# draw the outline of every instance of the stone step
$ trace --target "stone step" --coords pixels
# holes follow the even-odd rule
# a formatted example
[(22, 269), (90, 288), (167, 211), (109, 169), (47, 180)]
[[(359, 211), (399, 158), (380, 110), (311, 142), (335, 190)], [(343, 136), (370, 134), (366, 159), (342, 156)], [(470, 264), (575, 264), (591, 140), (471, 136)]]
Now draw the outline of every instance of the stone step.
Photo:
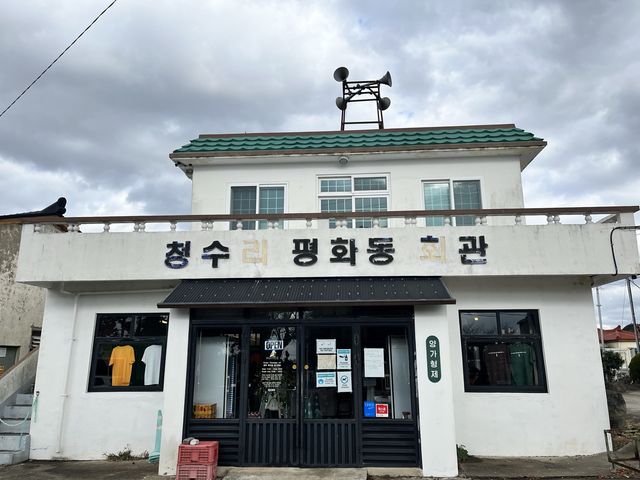
[(3, 418), (14, 419), (19, 419), (30, 418), (31, 410), (31, 406), (15, 405), (4, 406)]
[(0, 435), (0, 450), (7, 451), (11, 451), (24, 449), (26, 446), (28, 434), (18, 433), (4, 433)]
[[(28, 420), (16, 426), (7, 426), (0, 422), (0, 434), (5, 433), (29, 433), (30, 429), (30, 421)], [(18, 423), (21, 419), (16, 419), (2, 418), (5, 422), (12, 424)]]
[(17, 451), (4, 450), (0, 450), (0, 465), (10, 465), (20, 463), (28, 460), (29, 456), (29, 449)]
[(14, 403), (14, 405), (22, 405), (20, 406), (26, 405), (31, 406), (33, 402), (33, 399), (34, 395), (32, 394), (18, 394)]
[(224, 480), (367, 480), (367, 468), (303, 468), (255, 468), (253, 467), (245, 468), (229, 467), (224, 473)]

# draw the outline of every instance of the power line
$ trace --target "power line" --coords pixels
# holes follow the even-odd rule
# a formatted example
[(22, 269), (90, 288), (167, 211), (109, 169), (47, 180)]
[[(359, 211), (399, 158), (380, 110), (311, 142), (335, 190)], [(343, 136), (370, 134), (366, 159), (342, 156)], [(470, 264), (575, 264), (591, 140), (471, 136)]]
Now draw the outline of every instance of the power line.
[(81, 33), (47, 66), (15, 99), (0, 113), (0, 118), (24, 95), (46, 72), (69, 50), (97, 21), (101, 16), (115, 4), (117, 0), (113, 0)]

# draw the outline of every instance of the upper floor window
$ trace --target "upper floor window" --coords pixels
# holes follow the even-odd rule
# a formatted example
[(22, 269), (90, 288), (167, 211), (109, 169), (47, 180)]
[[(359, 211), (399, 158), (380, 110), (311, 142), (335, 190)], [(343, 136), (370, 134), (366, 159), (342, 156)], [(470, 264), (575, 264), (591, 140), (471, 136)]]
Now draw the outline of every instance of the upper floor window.
[[(424, 201), (425, 210), (477, 209), (482, 208), (480, 184), (480, 180), (439, 180), (437, 181), (427, 181), (423, 182)], [(475, 218), (472, 216), (455, 216), (455, 225), (461, 226), (475, 225)], [(426, 226), (444, 226), (444, 217), (428, 217), (426, 220)]]
[[(273, 214), (284, 213), (285, 194), (285, 190), (284, 186), (274, 185), (254, 185), (250, 186), (231, 186), (230, 214)], [(267, 229), (267, 221), (262, 220), (260, 221), (242, 221), (243, 229), (248, 230), (256, 229), (256, 224), (259, 229)], [(233, 230), (237, 229), (237, 224), (232, 223), (231, 228)], [(282, 221), (278, 221), (278, 228), (282, 228)]]
[[(388, 210), (389, 196), (388, 175), (372, 175), (370, 176), (340, 176), (320, 178), (320, 212), (379, 212)], [(355, 224), (355, 228), (369, 228), (373, 226), (373, 218), (347, 219), (347, 227), (352, 228)], [(387, 227), (387, 219), (381, 218), (377, 221), (381, 227)], [(330, 219), (330, 228), (336, 228), (336, 220)]]

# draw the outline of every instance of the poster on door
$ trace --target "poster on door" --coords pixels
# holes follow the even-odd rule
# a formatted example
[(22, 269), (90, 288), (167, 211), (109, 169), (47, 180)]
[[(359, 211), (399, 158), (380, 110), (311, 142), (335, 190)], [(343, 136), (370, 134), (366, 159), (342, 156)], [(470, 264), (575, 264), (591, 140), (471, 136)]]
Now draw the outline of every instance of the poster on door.
[(316, 388), (329, 387), (336, 387), (336, 372), (316, 372)]
[(337, 373), (338, 381), (338, 393), (348, 393), (352, 392), (352, 380), (351, 371), (343, 371)]
[(351, 349), (337, 349), (337, 370), (351, 370)]
[(336, 354), (336, 339), (316, 339), (316, 354)]

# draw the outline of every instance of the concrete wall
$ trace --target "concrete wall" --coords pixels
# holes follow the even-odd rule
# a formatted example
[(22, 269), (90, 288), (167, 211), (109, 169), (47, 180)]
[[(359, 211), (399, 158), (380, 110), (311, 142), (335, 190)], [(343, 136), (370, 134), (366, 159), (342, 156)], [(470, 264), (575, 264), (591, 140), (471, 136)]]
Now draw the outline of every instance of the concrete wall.
[[(448, 158), (428, 158), (419, 154), (408, 154), (386, 159), (384, 154), (378, 153), (377, 157), (349, 155), (350, 161), (346, 166), (339, 165), (335, 155), (327, 156), (316, 155), (301, 158), (299, 162), (283, 164), (284, 158), (278, 157), (231, 159), (227, 161), (215, 159), (211, 160), (212, 165), (195, 166), (192, 178), (192, 213), (230, 213), (230, 187), (234, 185), (269, 184), (285, 184), (285, 212), (315, 212), (320, 210), (318, 177), (322, 176), (369, 175), (389, 175), (389, 197), (388, 210), (424, 209), (422, 180), (481, 180), (482, 208), (523, 207), (523, 198), (519, 157), (514, 155), (502, 157), (461, 156)], [(500, 224), (501, 220), (493, 220), (494, 224)]]
[[(146, 281), (179, 280), (183, 278), (253, 278), (257, 277), (431, 275), (456, 276), (605, 275), (605, 281), (613, 281), (613, 264), (609, 240), (612, 224), (592, 224), (578, 225), (526, 225), (417, 228), (337, 229), (224, 231), (217, 232), (205, 231), (105, 233), (60, 233), (56, 234), (24, 232), (18, 270), (18, 280), (46, 285), (51, 282)], [(617, 232), (615, 242), (617, 262), (620, 274), (638, 272), (638, 251), (635, 232), (628, 230)], [(459, 236), (484, 236), (487, 244), (486, 264), (462, 265), (459, 251), (464, 245)], [(366, 251), (371, 237), (392, 237), (395, 250), (393, 263), (384, 266), (371, 264)], [(330, 263), (332, 240), (337, 237), (354, 239), (359, 250), (356, 265)], [(311, 266), (301, 267), (293, 262), (294, 239), (318, 239), (318, 262)], [(191, 241), (191, 254), (188, 265), (180, 270), (165, 266), (167, 243)], [(217, 268), (212, 268), (212, 261), (201, 258), (203, 251), (215, 238), (229, 249), (229, 259), (220, 260)], [(427, 234), (441, 239), (438, 244), (426, 245), (419, 240)], [(437, 248), (437, 255), (424, 250), (431, 247)]]
[[(44, 321), (43, 335), (36, 379), (36, 391), (40, 391), (38, 420), (31, 425), (31, 459), (105, 459), (103, 454), (117, 452), (128, 446), (135, 453), (154, 450), (157, 411), (163, 408), (164, 392), (87, 392), (95, 326), (97, 313), (134, 313), (163, 311), (156, 308), (157, 302), (164, 298), (168, 292), (103, 294), (105, 295), (71, 295), (48, 289)], [(172, 339), (168, 337), (168, 350), (172, 348)], [(166, 361), (171, 363), (172, 357), (168, 354)], [(173, 328), (170, 317), (170, 335)]]
[[(444, 280), (458, 303), (451, 306), (417, 307), (415, 325), (422, 457), (425, 475), (449, 476), (457, 474), (455, 444), (465, 444), (471, 454), (498, 456), (578, 455), (603, 451), (602, 430), (608, 426), (608, 421), (597, 339), (593, 333), (595, 321), (587, 278), (472, 279), (451, 277)], [(101, 459), (104, 452), (116, 452), (129, 445), (135, 453), (153, 450), (157, 409), (164, 412), (160, 473), (175, 473), (176, 448), (182, 437), (189, 323), (187, 310), (170, 310), (164, 392), (134, 392), (88, 393), (87, 388), (96, 313), (153, 311), (166, 292), (89, 295), (78, 296), (49, 291), (36, 388), (40, 393), (39, 420), (32, 425), (32, 459)], [(464, 389), (458, 312), (462, 309), (534, 309), (539, 311), (548, 393), (466, 393)], [(439, 383), (427, 382), (425, 341), (428, 335), (436, 335), (441, 341), (442, 379)]]
[[(490, 279), (480, 282), (462, 278), (447, 278), (446, 283), (456, 300), (458, 305), (447, 307), (451, 350), (456, 433), (457, 444), (464, 444), (472, 455), (497, 456), (542, 456), (585, 455), (600, 452), (605, 450), (602, 432), (609, 425), (598, 341), (594, 333), (596, 322), (588, 278), (560, 277), (528, 280), (512, 278)], [(474, 393), (464, 391), (462, 357), (458, 311), (465, 309), (534, 309), (539, 311), (542, 344), (549, 393)]]
[(40, 327), (42, 323), (42, 317), (44, 306), (44, 289), (37, 287), (15, 283), (15, 278), (17, 266), (22, 227), (21, 225), (0, 225), (0, 346), (8, 346), (19, 347), (17, 360), (24, 357), (28, 354), (31, 337), (31, 326)]

